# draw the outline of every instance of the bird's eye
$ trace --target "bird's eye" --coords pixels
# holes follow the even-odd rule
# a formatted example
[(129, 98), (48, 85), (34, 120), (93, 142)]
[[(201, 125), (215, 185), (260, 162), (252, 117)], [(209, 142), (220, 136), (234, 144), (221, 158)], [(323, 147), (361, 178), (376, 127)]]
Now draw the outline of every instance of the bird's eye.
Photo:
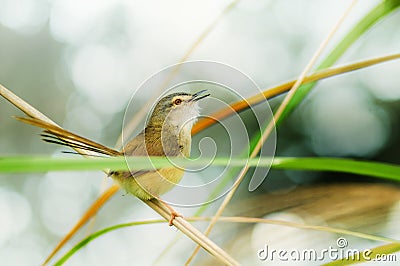
[(180, 105), (182, 103), (182, 99), (175, 99), (174, 102), (175, 105)]

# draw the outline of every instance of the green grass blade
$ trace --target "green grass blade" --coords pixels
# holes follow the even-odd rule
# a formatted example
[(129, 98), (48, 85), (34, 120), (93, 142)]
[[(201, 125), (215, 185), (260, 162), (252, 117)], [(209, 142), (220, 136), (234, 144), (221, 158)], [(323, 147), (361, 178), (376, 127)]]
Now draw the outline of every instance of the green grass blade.
[(80, 249), (87, 245), (88, 243), (97, 238), (109, 232), (119, 229), (132, 226), (147, 224), (151, 224), (165, 222), (165, 220), (150, 220), (148, 221), (143, 221), (127, 223), (115, 225), (98, 231), (92, 234), (81, 241), (76, 245), (62, 257), (53, 265), (58, 266), (60, 266), (64, 264), (68, 259)]
[[(0, 157), (0, 173), (46, 172), (47, 171), (71, 171), (94, 170), (110, 169), (117, 170), (127, 170), (127, 160), (132, 170), (153, 170), (159, 168), (172, 166), (171, 162), (166, 158), (160, 157), (132, 157), (127, 159), (123, 157), (103, 158), (63, 158), (41, 157), (34, 156), (30, 157)], [(392, 164), (341, 158), (315, 158), (279, 157), (275, 157), (272, 163), (272, 168), (277, 169), (303, 170), (314, 171), (329, 171), (349, 173), (376, 177), (393, 180), (400, 181), (400, 166)], [(272, 158), (267, 157), (246, 160), (239, 158), (215, 158), (212, 162), (212, 166), (220, 166), (243, 167), (246, 163), (251, 167), (268, 167), (271, 163)], [(173, 162), (184, 167), (198, 167), (206, 164), (209, 159), (204, 158), (193, 161), (181, 158), (175, 158)]]
[(363, 254), (362, 250), (360, 256), (352, 256), (348, 258), (345, 258), (328, 263), (322, 265), (327, 266), (338, 266), (355, 264), (363, 262), (369, 262), (374, 261), (379, 264), (379, 259), (383, 258), (382, 257), (381, 255), (385, 255), (386, 260), (381, 262), (384, 262), (382, 263), (389, 262), (395, 262), (399, 259), (398, 258), (395, 254), (392, 258), (392, 260), (388, 260), (388, 254), (392, 254), (400, 251), (400, 244), (396, 243), (392, 243), (381, 246), (368, 250), (366, 250)]
[(376, 177), (393, 180), (400, 181), (400, 166), (386, 163), (371, 162), (340, 158), (292, 158), (276, 157), (273, 162), (272, 168), (277, 169), (321, 171), (327, 171), (349, 173)]
[[(316, 69), (319, 70), (332, 66), (347, 50), (353, 43), (357, 40), (368, 30), (379, 21), (399, 7), (400, 7), (400, 0), (383, 0), (357, 23), (346, 35), (335, 47), (322, 62)], [(295, 94), (291, 101), (278, 121), (276, 121), (276, 124), (280, 124), (283, 120), (306, 96), (311, 90), (315, 86), (316, 82), (312, 82), (301, 86)]]
[[(119, 224), (105, 228), (94, 233), (84, 239), (77, 244), (63, 256), (53, 265), (58, 266), (64, 263), (73, 255), (78, 251), (88, 244), (93, 240), (105, 234), (120, 229), (140, 225), (161, 223), (165, 223), (165, 220), (148, 220), (146, 221), (140, 221), (128, 223)], [(304, 227), (304, 225), (283, 221), (276, 220), (274, 224), (279, 224), (283, 226), (290, 226), (290, 227), (329, 232), (339, 233), (377, 241), (382, 241), (393, 242), (397, 240), (388, 239), (371, 235), (355, 232), (345, 230), (345, 232), (341, 229), (334, 228), (322, 226), (308, 226)], [(400, 250), (400, 245), (397, 243), (391, 243), (379, 247), (372, 250), (371, 257), (372, 259), (374, 254), (387, 254), (395, 252)], [(341, 260), (335, 261), (325, 265), (346, 265), (342, 262), (350, 262), (353, 260)], [(263, 221), (254, 222), (250, 219), (246, 223), (259, 223)], [(225, 219), (234, 218), (239, 218), (237, 217), (224, 217)], [(266, 224), (271, 223), (270, 221), (265, 220)], [(223, 218), (220, 222), (224, 222)], [(189, 221), (191, 220), (189, 216)]]

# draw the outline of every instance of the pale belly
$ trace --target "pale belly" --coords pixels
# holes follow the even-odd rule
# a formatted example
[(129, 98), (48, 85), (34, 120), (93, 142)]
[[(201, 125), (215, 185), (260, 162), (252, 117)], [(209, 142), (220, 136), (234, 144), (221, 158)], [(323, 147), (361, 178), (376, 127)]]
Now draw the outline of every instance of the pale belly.
[[(175, 167), (156, 170), (158, 171), (145, 172), (137, 176), (132, 177), (129, 172), (116, 173), (111, 176), (115, 180), (128, 192), (142, 199), (147, 200), (154, 198), (157, 198), (161, 195), (171, 190), (175, 185), (179, 183), (183, 176), (185, 170)], [(179, 144), (182, 148), (181, 153), (178, 157), (189, 157), (191, 144), (190, 129), (181, 130), (179, 140), (180, 138)], [(167, 151), (168, 147), (166, 147)]]
[(119, 183), (127, 192), (132, 194), (142, 199), (147, 200), (154, 198), (156, 198), (172, 189), (175, 185), (179, 183), (183, 176), (184, 172), (183, 170), (176, 168), (167, 168), (165, 169), (161, 169), (157, 171), (144, 173), (136, 177), (128, 176), (130, 177), (123, 177), (128, 173), (115, 173), (114, 175), (110, 176)]

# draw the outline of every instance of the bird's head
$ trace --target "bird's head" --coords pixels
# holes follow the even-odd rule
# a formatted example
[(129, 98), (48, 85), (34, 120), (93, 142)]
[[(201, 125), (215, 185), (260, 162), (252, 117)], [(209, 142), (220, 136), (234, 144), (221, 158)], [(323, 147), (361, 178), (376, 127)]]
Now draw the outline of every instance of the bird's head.
[(184, 127), (192, 129), (191, 128), (199, 114), (199, 110), (198, 101), (210, 95), (211, 94), (206, 94), (207, 90), (203, 90), (196, 93), (192, 94), (184, 92), (179, 92), (170, 94), (166, 96), (159, 100), (154, 109), (150, 118), (148, 125), (153, 125), (162, 126), (169, 125), (180, 128)]

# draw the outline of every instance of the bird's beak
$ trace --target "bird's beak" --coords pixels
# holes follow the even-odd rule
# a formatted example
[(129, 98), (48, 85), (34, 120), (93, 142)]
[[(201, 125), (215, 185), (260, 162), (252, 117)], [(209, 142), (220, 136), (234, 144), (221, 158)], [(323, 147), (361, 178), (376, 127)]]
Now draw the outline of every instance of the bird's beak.
[(203, 94), (207, 92), (207, 90), (202, 90), (198, 92), (193, 94), (192, 97), (193, 98), (189, 101), (195, 101), (195, 102), (200, 100), (206, 97), (210, 96), (210, 94)]

